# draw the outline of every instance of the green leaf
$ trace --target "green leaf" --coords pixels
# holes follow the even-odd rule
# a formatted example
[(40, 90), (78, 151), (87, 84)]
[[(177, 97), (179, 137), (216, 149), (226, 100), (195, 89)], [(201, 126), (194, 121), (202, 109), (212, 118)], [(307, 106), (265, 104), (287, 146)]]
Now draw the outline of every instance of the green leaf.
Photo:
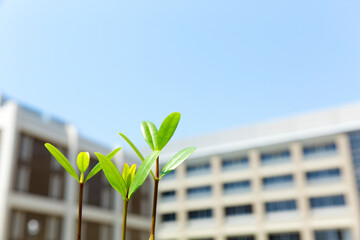
[(124, 138), (124, 139), (132, 148), (139, 157), (141, 160), (142, 161), (146, 160), (145, 159), (138, 149), (136, 147), (124, 134), (120, 133), (118, 134)]
[(55, 147), (51, 144), (49, 143), (45, 143), (45, 146), (48, 150), (63, 167), (67, 172), (79, 182), (79, 178), (76, 172), (66, 157)]
[(143, 184), (147, 177), (151, 169), (151, 168), (155, 161), (158, 157), (160, 153), (160, 151), (155, 151), (153, 152), (147, 156), (143, 163), (140, 166), (135, 175), (132, 183), (130, 187), (129, 194), (129, 198), (131, 198), (132, 194)]
[[(146, 160), (145, 159), (138, 149), (136, 147), (124, 134), (120, 133), (118, 134), (124, 138), (124, 139), (132, 148), (139, 157), (141, 160), (142, 161)], [(153, 172), (151, 170), (150, 172), (152, 176), (154, 180), (155, 178), (155, 176)]]
[(111, 186), (121, 194), (124, 200), (127, 200), (127, 188), (123, 179), (120, 173), (117, 169), (115, 165), (111, 161), (110, 159), (103, 155), (99, 153), (95, 153), (96, 157), (97, 156), (103, 170), (104, 174)]
[[(97, 174), (101, 169), (101, 164), (99, 163), (98, 162), (89, 173), (86, 178), (85, 181), (86, 182), (91, 178)], [(117, 148), (107, 155), (107, 158), (112, 159), (116, 154), (118, 152), (122, 149), (121, 148)]]
[(134, 178), (135, 173), (136, 169), (136, 164), (133, 164), (129, 169), (129, 167), (126, 163), (127, 167), (127, 173), (125, 177), (124, 176), (124, 171), (123, 173), (123, 177), (124, 181), (126, 178), (126, 182), (125, 180), (127, 187), (128, 188), (129, 188)]
[(176, 129), (179, 122), (181, 116), (180, 113), (176, 112), (174, 112), (167, 116), (161, 125), (159, 131), (157, 135), (157, 140), (158, 146), (156, 150), (162, 150), (166, 145), (169, 141), (173, 135)]
[(121, 147), (114, 149), (113, 151), (109, 153), (106, 157), (110, 159), (110, 161), (113, 157), (114, 159), (114, 157), (121, 149)]
[(196, 147), (189, 147), (180, 151), (173, 156), (167, 163), (162, 170), (160, 178), (172, 171), (190, 156), (196, 149)]
[(87, 152), (80, 152), (77, 157), (77, 165), (81, 173), (84, 173), (87, 169), (89, 165), (90, 159), (90, 154)]
[(156, 127), (152, 122), (148, 121), (143, 121), (141, 124), (141, 128), (142, 134), (145, 140), (150, 147), (153, 151), (157, 148), (157, 136), (158, 132)]
[(127, 181), (127, 177), (129, 173), (129, 165), (126, 163), (125, 163), (123, 168), (122, 177), (124, 180), (127, 186), (128, 186)]
[(133, 180), (135, 175), (136, 169), (136, 164), (134, 164), (130, 167), (129, 172), (129, 176), (131, 176), (131, 183)]

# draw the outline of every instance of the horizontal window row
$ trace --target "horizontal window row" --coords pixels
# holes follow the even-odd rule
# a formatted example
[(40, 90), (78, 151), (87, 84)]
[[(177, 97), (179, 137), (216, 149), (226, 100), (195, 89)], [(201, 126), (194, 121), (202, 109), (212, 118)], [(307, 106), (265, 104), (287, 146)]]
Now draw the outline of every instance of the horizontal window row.
[[(314, 240), (350, 240), (352, 239), (351, 232), (349, 229), (328, 229), (324, 230), (317, 230), (313, 231)], [(301, 232), (292, 231), (294, 232), (271, 233), (267, 234), (266, 239), (267, 240), (305, 240), (305, 238), (299, 233)], [(228, 236), (227, 235), (226, 240), (256, 240), (257, 238), (253, 235), (247, 234), (249, 235), (240, 235)], [(214, 238), (208, 237), (204, 238), (193, 238), (188, 240), (214, 240)]]
[[(334, 207), (345, 206), (345, 197), (342, 195), (332, 195), (334, 196), (318, 197), (313, 197), (309, 199), (310, 208), (313, 209), (325, 208)], [(288, 200), (267, 202), (264, 204), (265, 212), (270, 213), (293, 211), (297, 210), (297, 202), (293, 199)], [(224, 216), (227, 217), (248, 215), (253, 213), (253, 206), (250, 204), (246, 204), (247, 205), (229, 206), (224, 208)], [(188, 212), (188, 220), (205, 219), (213, 217), (213, 209), (204, 209), (202, 210), (196, 210)], [(162, 215), (162, 222), (172, 222), (176, 221), (176, 213), (167, 213)]]
[[(321, 144), (310, 146), (303, 146), (303, 155), (305, 159), (335, 154), (337, 150), (335, 143), (331, 142), (332, 143)], [(271, 165), (279, 163), (291, 161), (291, 152), (287, 149), (279, 151), (265, 152), (260, 154), (260, 160), (262, 166)], [(247, 156), (236, 158), (223, 159), (221, 165), (223, 171), (231, 171), (243, 168), (250, 168), (249, 160)], [(194, 164), (186, 166), (186, 176), (193, 176), (207, 174), (211, 173), (211, 164), (208, 162), (204, 162), (202, 163)], [(167, 176), (168, 179), (172, 176)], [(172, 177), (174, 173), (173, 171)]]
[[(310, 171), (306, 173), (306, 179), (309, 184), (324, 183), (329, 183), (329, 181), (341, 180), (341, 171), (337, 168), (332, 169), (328, 169), (316, 171)], [(269, 177), (262, 178), (262, 185), (264, 190), (268, 190), (272, 189), (290, 187), (294, 186), (294, 177), (290, 174), (284, 175)], [(243, 180), (241, 181), (236, 181), (232, 182), (224, 183), (222, 187), (224, 195), (233, 194), (244, 192), (251, 192), (251, 184), (250, 180)], [(198, 198), (211, 196), (212, 192), (212, 186), (208, 185), (204, 186), (189, 188), (187, 190), (187, 198)], [(166, 191), (161, 193), (162, 200), (166, 201), (169, 200), (176, 200), (176, 193), (173, 189), (172, 191)]]
[(230, 236), (232, 237), (227, 237), (227, 240), (253, 240), (255, 239), (254, 236)]

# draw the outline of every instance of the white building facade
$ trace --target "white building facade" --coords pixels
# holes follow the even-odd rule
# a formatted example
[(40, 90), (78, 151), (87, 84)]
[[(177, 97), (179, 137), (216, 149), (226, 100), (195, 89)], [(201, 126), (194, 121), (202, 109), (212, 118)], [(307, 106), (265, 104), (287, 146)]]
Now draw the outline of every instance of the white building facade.
[[(97, 162), (94, 152), (108, 153), (112, 150), (97, 143), (81, 137), (75, 127), (52, 118), (45, 119), (41, 113), (11, 101), (2, 100), (0, 102), (0, 240), (64, 240), (75, 239), (76, 235), (78, 202), (78, 184), (70, 175), (65, 173), (62, 168), (44, 147), (44, 143), (49, 142), (62, 150), (75, 167), (76, 165), (76, 157), (79, 151), (88, 151), (91, 155), (90, 167), (94, 166)], [(122, 200), (119, 194), (113, 190), (104, 177), (103, 173), (99, 173), (85, 185), (84, 194), (83, 221), (83, 239), (91, 240), (106, 239), (120, 239), (122, 223)], [(148, 205), (151, 197), (145, 188), (141, 188), (135, 195), (129, 205), (128, 226), (127, 235), (129, 239), (148, 239), (150, 226), (148, 220), (151, 213)], [(115, 161), (120, 162), (124, 156), (120, 151)]]
[[(356, 104), (289, 118), (170, 143), (166, 148), (162, 161), (168, 159), (176, 151), (189, 146), (199, 147), (189, 159), (161, 181), (160, 186), (156, 239), (162, 240), (360, 240), (360, 203), (359, 199), (360, 179), (360, 105)], [(81, 151), (108, 153), (110, 149), (80, 136), (76, 128), (53, 118), (44, 118), (41, 113), (9, 101), (1, 100), (0, 105), (0, 240), (64, 240), (75, 239), (77, 212), (77, 182), (69, 176), (44, 148), (44, 142), (50, 142), (62, 150), (75, 167), (76, 154)], [(122, 219), (122, 198), (110, 187), (102, 173), (88, 182), (84, 192), (83, 227), (83, 239), (89, 240), (120, 239)], [(148, 239), (149, 235), (152, 198), (152, 180), (147, 186), (140, 188), (130, 203), (129, 210), (127, 239), (135, 240)], [(120, 163), (133, 157), (120, 153), (115, 161)], [(96, 158), (92, 156), (91, 166), (97, 163)]]
[(176, 142), (166, 148), (169, 154), (187, 146), (197, 146), (198, 148), (190, 159), (160, 184), (159, 227), (158, 240), (305, 240), (360, 240), (359, 201), (360, 177), (360, 105), (356, 104), (275, 121)]

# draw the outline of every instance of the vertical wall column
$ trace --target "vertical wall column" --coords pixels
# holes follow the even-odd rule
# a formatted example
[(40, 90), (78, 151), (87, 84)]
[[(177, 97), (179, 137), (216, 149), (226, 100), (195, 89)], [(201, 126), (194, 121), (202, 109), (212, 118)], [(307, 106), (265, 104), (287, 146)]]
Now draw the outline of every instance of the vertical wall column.
[(186, 188), (185, 184), (186, 174), (186, 168), (184, 163), (176, 168), (176, 173), (175, 171), (176, 177), (176, 182), (177, 188), (176, 186), (177, 201), (178, 205), (176, 210), (177, 222), (179, 224), (178, 229), (178, 240), (185, 240), (187, 239), (186, 235), (187, 231), (186, 232), (187, 226), (187, 217), (186, 204), (185, 206), (186, 200)]
[(308, 201), (308, 197), (305, 190), (306, 188), (306, 182), (305, 173), (302, 171), (303, 167), (303, 162), (302, 145), (297, 142), (290, 144), (291, 157), (293, 160), (295, 167), (294, 177), (296, 190), (297, 194), (297, 206), (300, 217), (301, 225), (300, 233), (302, 239), (313, 240), (313, 236), (312, 231), (309, 225), (309, 210), (310, 212)]
[(350, 229), (352, 235), (352, 239), (360, 239), (360, 227), (359, 225), (360, 221), (359, 196), (357, 188), (356, 180), (354, 172), (354, 166), (352, 161), (351, 148), (348, 136), (344, 134), (342, 134), (336, 137), (336, 143), (340, 157), (342, 165), (342, 175), (348, 187), (346, 190), (346, 194), (345, 199), (346, 197), (347, 204), (352, 211), (351, 211), (353, 219), (352, 223), (354, 228)]
[(224, 221), (224, 217), (222, 201), (222, 185), (220, 179), (222, 178), (220, 177), (221, 171), (221, 158), (218, 156), (213, 156), (211, 159), (211, 164), (213, 179), (212, 181), (213, 195), (215, 199), (214, 210), (215, 225), (216, 231), (217, 234), (215, 239), (220, 240), (221, 240), (225, 239), (223, 227)]
[[(76, 181), (69, 174), (65, 174), (65, 197), (66, 211), (64, 215), (63, 224), (63, 229), (62, 240), (76, 239), (75, 226), (77, 218), (73, 218), (76, 212), (76, 191), (77, 186), (76, 185)], [(68, 139), (68, 158), (70, 162), (73, 166), (76, 166), (76, 159), (78, 151), (78, 133), (76, 129), (73, 125), (67, 125), (66, 128)]]
[(254, 192), (255, 199), (254, 203), (255, 209), (254, 207), (255, 212), (254, 212), (256, 217), (257, 229), (256, 239), (259, 240), (266, 240), (266, 235), (264, 227), (265, 214), (264, 209), (264, 205), (262, 201), (261, 202), (262, 196), (261, 197), (262, 190), (262, 186), (260, 174), (260, 169), (261, 165), (260, 158), (260, 152), (257, 150), (253, 149), (249, 151), (249, 158), (253, 174), (251, 179), (253, 192)]
[(0, 166), (0, 232), (0, 240), (6, 240), (7, 238), (10, 219), (10, 211), (8, 202), (9, 196), (11, 192), (11, 186), (12, 178), (14, 174), (14, 170), (16, 161), (16, 149), (18, 138), (18, 134), (17, 130), (18, 124), (18, 106), (12, 102), (8, 102), (3, 108), (5, 118), (1, 120), (4, 121), (1, 137)]

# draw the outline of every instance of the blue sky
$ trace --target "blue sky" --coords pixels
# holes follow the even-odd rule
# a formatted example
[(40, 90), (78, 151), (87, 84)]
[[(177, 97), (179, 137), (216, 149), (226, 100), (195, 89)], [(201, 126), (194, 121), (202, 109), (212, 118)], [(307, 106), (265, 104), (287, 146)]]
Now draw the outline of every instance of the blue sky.
[(304, 0), (300, 1), (249, 1), (175, 0), (169, 1), (75, 0), (0, 0), (0, 90), (12, 98), (35, 107), (48, 114), (56, 115), (78, 126), (82, 134), (105, 144), (123, 143), (116, 132), (122, 131), (138, 144), (142, 144), (139, 125), (142, 120), (149, 120), (159, 125), (165, 116), (174, 111), (182, 112), (182, 118), (175, 138), (183, 138), (313, 110), (349, 103), (360, 100), (360, 1), (323, 1)]

